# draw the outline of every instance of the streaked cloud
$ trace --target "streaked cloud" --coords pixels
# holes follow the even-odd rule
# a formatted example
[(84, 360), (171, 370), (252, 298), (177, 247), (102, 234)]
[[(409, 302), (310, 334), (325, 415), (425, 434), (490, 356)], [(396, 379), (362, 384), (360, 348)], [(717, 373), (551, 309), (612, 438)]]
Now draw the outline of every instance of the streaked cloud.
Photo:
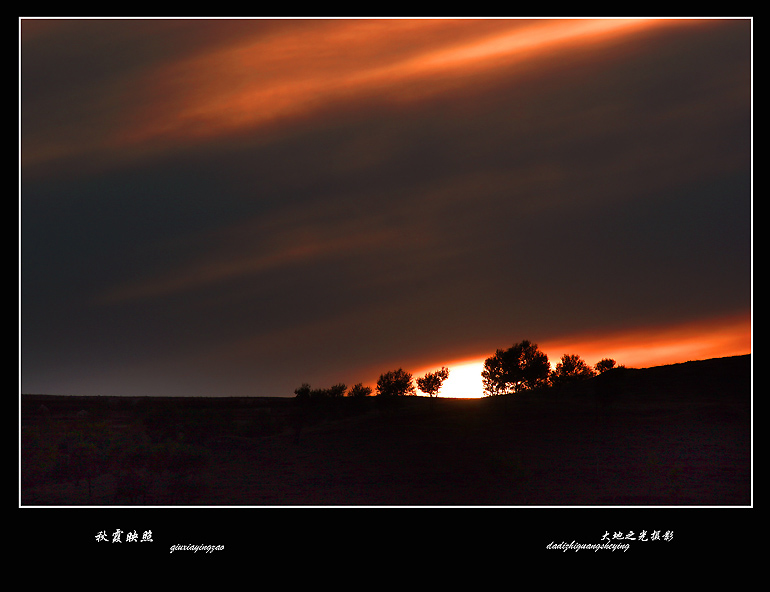
[[(116, 25), (107, 20), (106, 30), (119, 26), (118, 42), (126, 46), (150, 43), (161, 50), (153, 62), (118, 61), (114, 71), (101, 70), (86, 85), (71, 88), (66, 104), (53, 105), (41, 97), (40, 110), (56, 107), (65, 115), (59, 135), (46, 126), (46, 136), (32, 137), (23, 162), (27, 165), (85, 150), (98, 159), (101, 151), (121, 150), (124, 158), (135, 149), (142, 153), (273, 124), (290, 122), (348, 106), (351, 102), (369, 99), (399, 104), (416, 102), (481, 80), (492, 71), (505, 69), (506, 76), (516, 75), (516, 66), (526, 66), (541, 53), (575, 50), (575, 46), (604, 44), (619, 36), (630, 35), (650, 28), (672, 26), (667, 20), (621, 19), (532, 20), (506, 19), (472, 21), (448, 19), (322, 20), (265, 31), (262, 19), (253, 21), (255, 34), (247, 36), (244, 21), (239, 21), (232, 42), (200, 30), (197, 21), (147, 21), (139, 19)], [(103, 38), (104, 20), (25, 22), (21, 38), (37, 42), (70, 26), (91, 54), (73, 52), (72, 59), (98, 60), (93, 54), (112, 39)], [(185, 51), (170, 52), (162, 41), (166, 35), (170, 46), (188, 27), (192, 38), (204, 41), (201, 46), (184, 43)], [(32, 102), (24, 106), (37, 118), (43, 116)], [(213, 30), (224, 28), (229, 21), (222, 21)], [(109, 53), (98, 62), (111, 60)], [(71, 142), (74, 132), (79, 141)]]

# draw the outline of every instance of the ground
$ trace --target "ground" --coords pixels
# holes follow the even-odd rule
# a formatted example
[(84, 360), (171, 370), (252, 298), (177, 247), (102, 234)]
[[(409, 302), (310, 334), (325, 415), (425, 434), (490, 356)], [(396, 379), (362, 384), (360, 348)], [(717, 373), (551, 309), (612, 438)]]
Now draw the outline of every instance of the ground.
[[(751, 414), (750, 355), (641, 370), (628, 370), (607, 389), (588, 382), (559, 390), (480, 399), (402, 398), (389, 401), (340, 399), (301, 407), (295, 399), (120, 399), (23, 396), (22, 401), (21, 505), (25, 505), (368, 506), (747, 506), (751, 504)], [(84, 469), (76, 443), (95, 442), (100, 455), (97, 468)]]

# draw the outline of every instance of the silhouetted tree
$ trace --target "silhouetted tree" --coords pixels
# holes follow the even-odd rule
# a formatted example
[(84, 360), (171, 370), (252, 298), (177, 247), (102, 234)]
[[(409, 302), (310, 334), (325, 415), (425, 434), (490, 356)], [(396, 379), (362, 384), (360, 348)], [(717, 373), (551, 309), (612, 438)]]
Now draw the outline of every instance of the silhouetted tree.
[(344, 397), (347, 387), (344, 383), (340, 383), (328, 388), (311, 389), (309, 384), (304, 383), (294, 391), (297, 398), (303, 400), (321, 400), (333, 398), (339, 398)]
[(328, 389), (316, 388), (318, 389), (311, 389), (310, 393), (310, 397), (312, 401), (317, 401), (328, 398), (328, 393), (329, 393)]
[(608, 370), (613, 369), (616, 365), (616, 360), (609, 358), (604, 358), (597, 363), (594, 367), (597, 373), (601, 374)]
[(411, 395), (415, 395), (415, 387), (412, 381), (412, 374), (400, 368), (398, 370), (386, 372), (379, 377), (376, 388), (378, 397), (393, 397)]
[(309, 399), (311, 395), (310, 385), (304, 382), (300, 387), (296, 388), (294, 392), (297, 398), (302, 400)]
[(311, 399), (326, 399), (339, 398), (343, 397), (346, 391), (347, 387), (344, 383), (339, 383), (329, 388), (321, 389), (315, 389), (311, 390)]
[(357, 383), (352, 387), (348, 393), (348, 396), (358, 398), (366, 397), (370, 395), (372, 391), (371, 387), (363, 386), (362, 383)]
[(346, 383), (339, 383), (332, 386), (329, 390), (329, 396), (337, 398), (344, 397), (347, 389)]
[(417, 378), (416, 383), (419, 390), (431, 397), (436, 396), (441, 388), (444, 381), (449, 377), (449, 371), (446, 367), (442, 367), (440, 370), (433, 372), (426, 373), (424, 377)]
[(511, 385), (508, 376), (508, 372), (506, 359), (506, 351), (502, 349), (497, 349), (495, 355), (485, 360), (484, 367), (482, 374), (483, 383), (485, 395), (497, 395), (506, 394), (511, 391)]
[(595, 372), (580, 356), (576, 355), (564, 354), (561, 358), (561, 360), (550, 374), (550, 380), (553, 385), (558, 386), (577, 380), (590, 378), (594, 376)]
[(487, 395), (499, 395), (519, 392), (547, 384), (550, 368), (547, 355), (539, 350), (536, 344), (524, 339), (521, 343), (515, 344), (507, 350), (498, 349), (495, 355), (485, 360), (484, 369), (482, 375), (484, 390)]

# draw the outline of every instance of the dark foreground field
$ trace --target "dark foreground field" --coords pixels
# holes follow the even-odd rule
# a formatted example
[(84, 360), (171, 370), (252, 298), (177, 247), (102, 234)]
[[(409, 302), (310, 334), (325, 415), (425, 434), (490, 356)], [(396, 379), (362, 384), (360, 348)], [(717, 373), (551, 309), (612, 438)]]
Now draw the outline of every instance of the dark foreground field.
[(297, 400), (280, 398), (200, 399), (22, 396), (21, 505), (356, 506), (360, 505), (567, 506), (615, 505), (740, 506), (751, 505), (751, 379), (750, 355), (621, 372), (603, 384), (593, 380), (559, 391), (469, 400), (410, 397), (393, 401), (341, 399), (300, 407)]

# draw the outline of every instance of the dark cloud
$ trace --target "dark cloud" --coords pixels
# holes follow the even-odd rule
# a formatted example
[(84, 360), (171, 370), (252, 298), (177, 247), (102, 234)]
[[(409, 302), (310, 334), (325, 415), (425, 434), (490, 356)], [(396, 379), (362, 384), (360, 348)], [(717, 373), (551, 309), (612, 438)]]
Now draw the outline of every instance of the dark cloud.
[[(25, 166), (22, 176), (22, 391), (103, 394), (289, 394), (301, 382), (370, 381), (388, 367), (462, 358), (518, 340), (691, 321), (749, 310), (751, 294), (751, 132), (750, 21), (718, 21), (707, 27), (654, 29), (638, 38), (531, 58), (528, 65), (488, 70), (414, 103), (396, 104), (376, 93), (323, 105), (314, 116), (123, 159), (119, 149), (102, 163), (63, 148)], [(47, 130), (72, 125), (74, 145), (90, 134), (106, 137), (124, 125), (125, 101), (153, 98), (148, 89), (130, 92), (149, 66), (227, 44), (227, 36), (272, 35), (330, 23), (257, 22), (256, 31), (240, 21), (142, 22), (138, 28), (122, 21), (92, 27), (79, 23), (23, 40), (22, 121), (28, 153), (37, 155)]]

